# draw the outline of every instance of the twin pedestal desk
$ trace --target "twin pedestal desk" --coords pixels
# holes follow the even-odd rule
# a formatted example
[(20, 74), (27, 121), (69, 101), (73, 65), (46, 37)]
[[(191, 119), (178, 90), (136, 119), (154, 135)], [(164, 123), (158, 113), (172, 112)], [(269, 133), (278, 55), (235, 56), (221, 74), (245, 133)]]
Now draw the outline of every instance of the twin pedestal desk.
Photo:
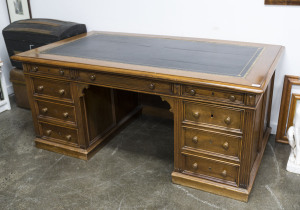
[(213, 40), (101, 32), (90, 32), (13, 56), (13, 59), (23, 62), (24, 70), (36, 135), (36, 147), (87, 160), (102, 147), (112, 134), (129, 119), (140, 112), (141, 107), (138, 101), (138, 93), (156, 94), (169, 103), (174, 117), (174, 170), (171, 177), (174, 183), (195, 188), (244, 201), (248, 201), (248, 197), (253, 185), (271, 130), (269, 126), (275, 69), (283, 50), (282, 46)]

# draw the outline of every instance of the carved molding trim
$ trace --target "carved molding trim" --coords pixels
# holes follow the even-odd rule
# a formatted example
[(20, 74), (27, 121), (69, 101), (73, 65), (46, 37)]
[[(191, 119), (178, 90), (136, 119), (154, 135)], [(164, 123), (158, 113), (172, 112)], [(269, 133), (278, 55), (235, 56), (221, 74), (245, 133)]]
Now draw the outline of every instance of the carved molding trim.
[(78, 80), (79, 76), (79, 71), (75, 69), (70, 69), (70, 78), (73, 80)]
[(88, 89), (90, 85), (84, 84), (77, 84), (78, 96), (79, 97), (83, 97), (85, 95), (84, 90)]
[(174, 113), (174, 109), (173, 111), (174, 105), (174, 99), (170, 97), (162, 96), (160, 96), (163, 102), (164, 101), (165, 101), (169, 103), (170, 107), (169, 111), (173, 113)]
[(172, 91), (174, 94), (175, 95), (180, 95), (181, 90), (181, 86), (178, 84), (173, 84), (172, 87)]
[(260, 96), (258, 95), (251, 94), (247, 94), (246, 97), (246, 101), (245, 101), (246, 103), (245, 104), (249, 106), (255, 106)]

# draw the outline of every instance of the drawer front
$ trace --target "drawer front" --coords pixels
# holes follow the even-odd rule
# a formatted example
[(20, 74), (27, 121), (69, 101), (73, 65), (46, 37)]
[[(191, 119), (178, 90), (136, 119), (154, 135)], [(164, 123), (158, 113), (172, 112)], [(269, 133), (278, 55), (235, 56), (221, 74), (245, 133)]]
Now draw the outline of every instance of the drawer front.
[(185, 102), (185, 120), (194, 122), (199, 123), (218, 126), (222, 127), (227, 128), (242, 130), (242, 124), (243, 110), (228, 107), (218, 106), (208, 105), (210, 104), (193, 103)]
[(203, 175), (207, 177), (208, 178), (216, 178), (218, 179), (227, 181), (237, 183), (238, 171), (238, 166), (231, 165), (219, 162), (209, 159), (191, 156), (185, 156), (185, 166), (184, 170), (185, 170), (192, 173), (196, 175)]
[(61, 68), (57, 67), (46, 66), (40, 65), (30, 65), (28, 68), (29, 72), (31, 73), (40, 74), (56, 76), (63, 77), (69, 77), (70, 75), (70, 73), (68, 69)]
[(67, 144), (76, 145), (78, 145), (78, 136), (77, 129), (72, 129), (58, 126), (46, 123), (40, 123), (40, 125), (42, 133), (42, 137), (47, 139), (51, 141)]
[(182, 91), (182, 95), (192, 97), (199, 98), (203, 98), (212, 100), (221, 101), (228, 103), (240, 104), (244, 104), (244, 94), (242, 94), (231, 92), (225, 92), (218, 90), (203, 88), (196, 87), (190, 86), (183, 86)]
[(79, 72), (79, 80), (82, 81), (91, 83), (95, 83), (115, 88), (125, 88), (129, 90), (136, 90), (148, 92), (153, 93), (157, 93), (172, 94), (172, 87), (170, 83), (158, 81), (155, 81), (143, 79), (127, 77), (123, 77), (115, 75), (104, 74), (89, 72), (81, 72), (83, 71)]
[(38, 114), (43, 117), (49, 118), (53, 118), (65, 121), (69, 121), (74, 123), (76, 122), (75, 115), (75, 108), (72, 106), (68, 106), (50, 102), (42, 101), (37, 100), (36, 102), (38, 109)]
[(182, 128), (184, 129), (184, 136), (185, 146), (190, 147), (196, 149), (217, 153), (228, 156), (231, 156), (239, 159), (240, 155), (241, 141), (241, 137), (237, 137), (220, 133), (205, 130), (199, 129)]
[(72, 98), (72, 96), (70, 88), (70, 84), (66, 82), (62, 82), (55, 80), (50, 80), (37, 78), (33, 78), (34, 94), (36, 94), (44, 96), (49, 96), (54, 97), (60, 99), (67, 99), (71, 100)]

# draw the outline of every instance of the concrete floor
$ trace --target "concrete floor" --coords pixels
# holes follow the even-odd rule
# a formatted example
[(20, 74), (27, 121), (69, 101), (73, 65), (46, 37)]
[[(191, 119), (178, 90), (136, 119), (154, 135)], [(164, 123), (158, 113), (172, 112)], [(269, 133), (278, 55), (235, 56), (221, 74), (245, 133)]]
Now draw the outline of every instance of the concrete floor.
[(142, 116), (134, 121), (116, 136), (100, 151), (89, 162), (34, 148), (34, 133), (30, 111), (16, 107), (12, 97), (12, 110), (0, 114), (0, 209), (300, 209), (300, 176), (287, 172), (285, 168), (289, 153), (289, 145), (275, 144), (273, 135), (270, 139), (248, 203), (245, 203), (205, 192), (177, 185), (171, 183), (171, 174), (173, 167), (173, 122), (169, 120)]

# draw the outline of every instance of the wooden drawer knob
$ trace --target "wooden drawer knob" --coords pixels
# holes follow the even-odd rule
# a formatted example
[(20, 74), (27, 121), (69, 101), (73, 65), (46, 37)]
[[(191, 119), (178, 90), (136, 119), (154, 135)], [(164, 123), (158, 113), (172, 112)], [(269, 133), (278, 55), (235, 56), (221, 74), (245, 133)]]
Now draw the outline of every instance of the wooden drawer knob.
[(229, 98), (230, 101), (234, 102), (236, 99), (237, 98), (233, 95), (232, 94)]
[(64, 112), (63, 115), (65, 118), (68, 118), (69, 116), (68, 112)]
[(37, 87), (37, 90), (40, 91), (40, 92), (44, 90), (44, 86), (41, 85)]
[(196, 144), (198, 143), (198, 138), (199, 137), (195, 136), (192, 138), (192, 142)]
[(193, 89), (190, 90), (190, 95), (194, 96), (196, 93), (197, 92)]
[(225, 170), (223, 170), (221, 174), (222, 174), (223, 177), (226, 177), (227, 175), (227, 171)]
[(93, 75), (90, 75), (90, 78), (93, 82), (96, 78), (96, 75), (95, 74), (91, 74)]
[(226, 150), (228, 150), (229, 146), (229, 144), (230, 143), (226, 142), (221, 146)]
[(231, 122), (231, 118), (229, 116), (224, 120), (225, 124), (229, 125)]
[(193, 169), (197, 169), (198, 168), (198, 164), (196, 163), (195, 162), (192, 166)]
[(150, 90), (154, 90), (155, 88), (155, 84), (151, 83), (149, 86), (149, 88)]
[(198, 112), (193, 112), (193, 114), (194, 118), (198, 119), (200, 117), (200, 113)]
[(50, 136), (52, 132), (52, 130), (47, 130), (46, 133), (47, 136)]
[(42, 111), (44, 114), (48, 112), (48, 108), (46, 107), (42, 109)]
[(69, 142), (71, 140), (72, 136), (70, 135), (66, 135), (66, 138)]
[(35, 72), (39, 71), (38, 70), (38, 67), (36, 66), (34, 67), (33, 67), (32, 71)]
[(62, 77), (64, 74), (64, 70), (60, 70), (59, 73)]
[(65, 90), (63, 89), (62, 89), (57, 92), (61, 95), (64, 95), (65, 94)]

